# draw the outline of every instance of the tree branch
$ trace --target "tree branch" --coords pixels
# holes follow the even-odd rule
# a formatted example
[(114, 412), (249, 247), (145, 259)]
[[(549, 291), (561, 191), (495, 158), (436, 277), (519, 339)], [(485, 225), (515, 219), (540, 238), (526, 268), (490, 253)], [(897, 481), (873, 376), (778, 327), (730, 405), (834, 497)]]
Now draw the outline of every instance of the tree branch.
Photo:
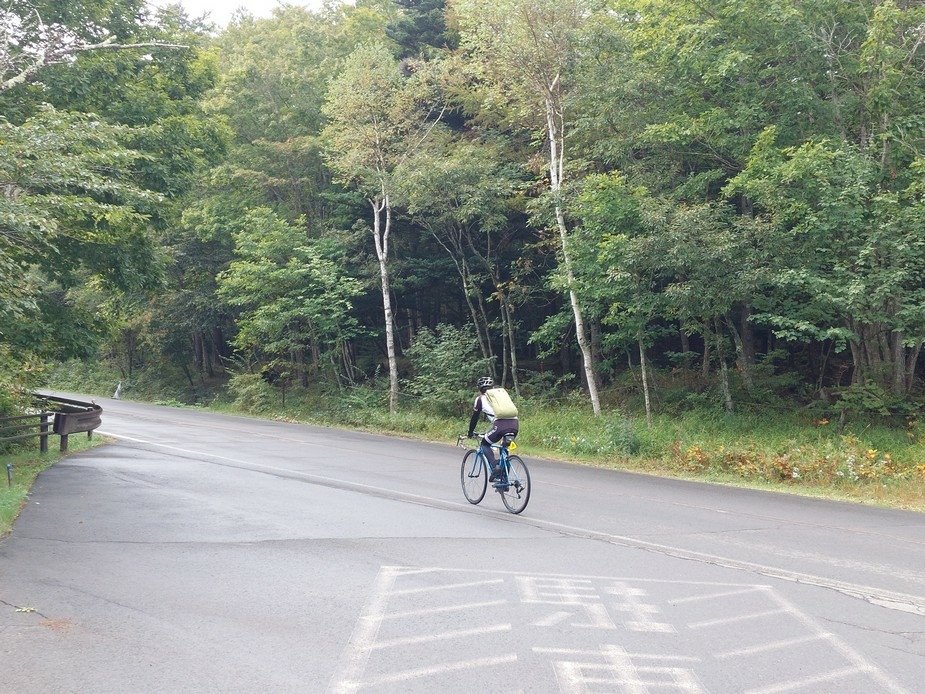
[[(153, 41), (134, 43), (117, 43), (114, 36), (101, 42), (93, 44), (80, 43), (79, 39), (68, 28), (54, 26), (51, 37), (25, 46), (20, 46), (17, 39), (21, 38), (16, 31), (6, 37), (8, 46), (0, 53), (4, 58), (1, 62), (6, 64), (0, 66), (4, 72), (12, 72), (17, 62), (21, 61), (29, 63), (12, 76), (0, 80), (0, 93), (10, 89), (29, 80), (44, 67), (69, 61), (81, 53), (103, 50), (125, 50), (155, 47), (159, 48), (182, 49), (190, 47), (185, 45)], [(39, 14), (35, 13), (35, 25), (44, 32), (48, 31)], [(9, 49), (16, 45), (21, 51), (18, 60)]]

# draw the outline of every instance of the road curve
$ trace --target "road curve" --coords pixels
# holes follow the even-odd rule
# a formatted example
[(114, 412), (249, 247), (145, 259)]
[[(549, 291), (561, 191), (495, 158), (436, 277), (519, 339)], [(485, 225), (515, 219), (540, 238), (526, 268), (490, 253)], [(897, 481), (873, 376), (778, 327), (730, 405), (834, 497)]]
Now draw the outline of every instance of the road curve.
[(105, 399), (102, 431), (114, 442), (70, 457), (42, 474), (12, 534), (0, 543), (0, 692), (467, 692), (476, 691), (573, 692), (916, 692), (925, 668), (925, 515), (553, 463), (527, 457), (535, 485), (524, 515), (510, 516), (491, 491), (478, 507), (466, 503), (459, 486), (460, 449), (448, 445)]

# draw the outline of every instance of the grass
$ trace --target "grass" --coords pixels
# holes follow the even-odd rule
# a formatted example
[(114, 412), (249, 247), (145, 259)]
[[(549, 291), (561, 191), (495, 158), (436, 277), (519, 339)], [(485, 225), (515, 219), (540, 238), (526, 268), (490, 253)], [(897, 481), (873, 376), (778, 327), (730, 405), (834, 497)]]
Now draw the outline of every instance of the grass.
[(672, 477), (878, 505), (925, 512), (925, 450), (922, 445), (925, 434), (914, 421), (901, 428), (859, 423), (839, 433), (829, 422), (806, 420), (798, 414), (752, 415), (731, 415), (694, 411), (676, 415), (655, 417), (651, 430), (640, 420), (627, 420), (620, 426), (606, 420), (585, 422), (557, 413), (540, 413), (535, 425), (540, 432), (555, 427), (576, 432), (568, 441), (539, 446), (537, 455), (566, 454), (567, 459), (603, 466)]
[[(69, 454), (96, 446), (106, 441), (97, 435), (92, 439), (78, 435), (72, 435), (69, 439), (69, 450), (66, 454), (53, 449), (43, 454), (37, 448), (0, 456), (0, 467), (2, 467), (2, 480), (0, 480), (0, 538), (5, 537), (10, 531), (12, 526), (28, 499), (33, 483), (39, 474)], [(53, 447), (56, 438), (52, 438), (49, 447)]]

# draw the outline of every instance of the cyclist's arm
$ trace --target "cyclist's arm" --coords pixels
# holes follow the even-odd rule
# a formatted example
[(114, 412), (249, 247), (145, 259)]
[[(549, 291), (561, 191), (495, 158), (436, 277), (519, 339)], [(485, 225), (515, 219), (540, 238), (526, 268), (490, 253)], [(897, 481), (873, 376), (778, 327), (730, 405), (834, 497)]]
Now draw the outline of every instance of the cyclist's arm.
[(470, 420), (467, 436), (472, 437), (482, 411), (482, 400), (481, 396), (478, 396), (475, 401), (473, 408), (473, 413)]

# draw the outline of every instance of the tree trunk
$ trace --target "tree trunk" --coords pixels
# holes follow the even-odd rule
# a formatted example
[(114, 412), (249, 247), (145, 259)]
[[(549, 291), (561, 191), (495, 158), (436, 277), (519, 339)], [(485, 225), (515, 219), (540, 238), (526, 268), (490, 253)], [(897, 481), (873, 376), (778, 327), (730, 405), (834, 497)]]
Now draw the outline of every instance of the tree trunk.
[(752, 369), (751, 364), (745, 350), (744, 341), (739, 332), (733, 320), (726, 320), (732, 336), (738, 357), (739, 369), (746, 391), (750, 394), (754, 392), (754, 384), (751, 371)]
[(750, 319), (751, 315), (751, 308), (750, 304), (745, 304), (741, 307), (740, 320), (740, 333), (742, 341), (743, 352), (743, 356), (750, 368), (755, 366), (756, 361), (756, 345), (754, 325)]
[(906, 372), (905, 391), (907, 394), (911, 392), (914, 382), (918, 358), (923, 345), (920, 341), (920, 343), (909, 349), (909, 353), (906, 362)]
[(686, 354), (690, 352), (690, 341), (689, 336), (686, 332), (682, 326), (679, 331), (681, 346), (681, 353)]
[[(386, 335), (386, 347), (389, 370), (390, 389), (389, 394), (389, 405), (391, 414), (397, 412), (399, 391), (398, 382), (398, 372), (394, 336), (394, 326), (393, 313), (391, 304), (389, 275), (387, 262), (388, 258), (388, 244), (391, 225), (391, 209), (388, 196), (384, 191), (384, 184), (381, 198), (370, 201), (373, 211), (373, 234), (377, 256), (379, 263)], [(384, 212), (384, 225), (382, 218)]]
[(465, 299), (471, 315), (476, 332), (483, 358), (488, 359), (492, 356), (489, 342), (490, 338), (487, 326), (487, 320), (483, 332), (483, 326), (479, 319), (476, 307), (472, 300), (472, 295), (477, 295), (478, 291), (464, 258), (460, 263), (456, 263), (461, 275)]
[[(493, 372), (495, 368), (494, 361), (494, 351), (492, 345), (489, 315), (485, 305), (483, 293), (476, 287), (471, 272), (469, 276), (471, 282), (473, 291), (478, 299), (478, 304), (482, 319), (486, 346), (483, 350), (483, 354), (491, 360), (491, 368)], [(489, 277), (497, 290), (498, 284), (495, 272), (489, 257), (483, 256), (475, 246), (472, 241), (471, 236), (466, 237), (469, 248), (475, 257), (479, 258), (486, 269)], [(482, 340), (480, 331), (480, 341)]]
[(204, 342), (201, 333), (197, 332), (192, 335), (192, 341), (193, 361), (196, 371), (201, 375), (205, 370)]
[(709, 376), (711, 356), (710, 353), (710, 347), (709, 332), (704, 325), (703, 336), (704, 340), (703, 351), (703, 357), (701, 371), (704, 378)]
[(601, 415), (601, 407), (598, 393), (596, 371), (576, 290), (574, 272), (569, 251), (567, 227), (561, 201), (559, 197), (564, 171), (564, 139), (556, 119), (562, 120), (561, 115), (556, 108), (554, 94), (558, 87), (558, 76), (555, 77), (546, 94), (547, 131), (550, 149), (550, 188), (555, 200), (555, 214), (559, 235), (563, 266), (564, 266), (569, 298), (575, 322), (576, 336), (583, 360), (585, 379), (595, 416)]
[(502, 386), (506, 386), (509, 369), (509, 357), (510, 351), (508, 345), (508, 338), (509, 334), (507, 330), (507, 321), (503, 311), (502, 312), (502, 326), (501, 330), (502, 334), (501, 346), (502, 356), (502, 370), (500, 382)]
[(861, 351), (858, 342), (853, 339), (848, 342), (852, 355), (853, 366), (851, 380), (851, 385), (863, 385), (863, 369)]
[(643, 330), (641, 327), (638, 333), (638, 344), (644, 397), (646, 414), (647, 428), (652, 429), (652, 412), (649, 387), (647, 372), (647, 362), (645, 354), (645, 348), (643, 338)]
[(498, 290), (502, 314), (507, 331), (508, 337), (508, 346), (510, 358), (511, 373), (513, 388), (516, 395), (520, 397), (519, 384), (519, 380), (517, 372), (517, 366), (516, 347), (512, 313), (506, 297), (499, 286)]
[(892, 388), (893, 395), (900, 397), (905, 397), (906, 393), (906, 351), (903, 345), (903, 333), (900, 331), (895, 331), (891, 334), (893, 371)]
[(734, 405), (731, 394), (728, 371), (722, 341), (722, 334), (720, 322), (718, 316), (714, 318), (715, 333), (717, 346), (717, 356), (720, 368), (720, 380), (725, 406), (726, 413), (734, 413)]

